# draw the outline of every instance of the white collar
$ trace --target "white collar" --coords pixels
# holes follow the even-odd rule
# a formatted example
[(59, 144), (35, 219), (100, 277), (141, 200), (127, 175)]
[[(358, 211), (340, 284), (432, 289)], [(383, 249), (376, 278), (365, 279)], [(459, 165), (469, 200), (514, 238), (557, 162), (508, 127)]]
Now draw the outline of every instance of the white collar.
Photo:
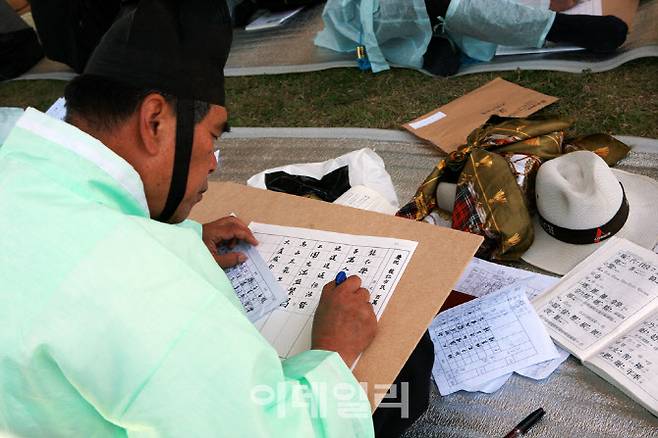
[(141, 178), (137, 171), (124, 159), (95, 138), (72, 125), (49, 116), (33, 108), (27, 108), (23, 116), (17, 121), (16, 126), (20, 127), (37, 135), (52, 141), (73, 152), (98, 166), (109, 175), (122, 187), (136, 199), (147, 215), (149, 211)]

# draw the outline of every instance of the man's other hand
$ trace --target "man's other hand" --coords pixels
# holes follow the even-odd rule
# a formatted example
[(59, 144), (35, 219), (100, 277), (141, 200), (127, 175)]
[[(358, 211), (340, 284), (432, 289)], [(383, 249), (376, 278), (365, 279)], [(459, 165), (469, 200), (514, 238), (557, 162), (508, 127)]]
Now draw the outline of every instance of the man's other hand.
[(203, 225), (202, 239), (217, 262), (223, 268), (229, 268), (245, 261), (247, 257), (244, 253), (238, 252), (229, 252), (225, 254), (219, 254), (217, 249), (219, 245), (226, 245), (229, 249), (234, 247), (239, 240), (244, 241), (252, 245), (257, 245), (258, 243), (251, 231), (246, 224), (236, 217), (228, 216)]
[(333, 281), (325, 285), (314, 318), (312, 333), (312, 349), (334, 351), (340, 354), (346, 365), (350, 368), (358, 356), (371, 342), (377, 331), (377, 320), (369, 299), (369, 293), (365, 288), (361, 288), (361, 279), (357, 276), (351, 276), (338, 286)]

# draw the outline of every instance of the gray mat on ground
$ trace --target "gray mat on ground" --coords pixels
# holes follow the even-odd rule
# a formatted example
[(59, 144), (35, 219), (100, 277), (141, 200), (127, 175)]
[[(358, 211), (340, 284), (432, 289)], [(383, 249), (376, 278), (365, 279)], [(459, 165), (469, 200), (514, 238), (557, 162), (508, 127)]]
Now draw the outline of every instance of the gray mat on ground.
[[(577, 360), (570, 358), (548, 378), (542, 381), (535, 381), (514, 375), (499, 391), (489, 394), (459, 392), (442, 398), (433, 384), (429, 410), (405, 433), (404, 438), (429, 437), (480, 437), (503, 436), (530, 412), (541, 406), (548, 414), (531, 432), (531, 436), (561, 438), (574, 436), (598, 438), (607, 437), (658, 437), (658, 419), (618, 390), (581, 365)], [(441, 156), (436, 149), (403, 132), (365, 129), (279, 128), (235, 128), (222, 141), (221, 165), (211, 179), (244, 183), (250, 176), (265, 169), (287, 164), (326, 160), (363, 147), (371, 147), (382, 157), (391, 176), (401, 203), (408, 200)], [(633, 147), (633, 151), (618, 167), (622, 169), (647, 175), (658, 180), (658, 140), (643, 139), (635, 137), (618, 137)]]

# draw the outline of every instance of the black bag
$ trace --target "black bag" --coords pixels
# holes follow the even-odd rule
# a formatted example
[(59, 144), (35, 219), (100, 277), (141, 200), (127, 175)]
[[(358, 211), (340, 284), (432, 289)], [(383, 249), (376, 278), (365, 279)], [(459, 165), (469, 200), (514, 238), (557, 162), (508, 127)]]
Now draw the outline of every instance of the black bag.
[(83, 70), (90, 56), (102, 37), (117, 17), (122, 5), (122, 0), (31, 0), (32, 15), (47, 57), (53, 60), (67, 64), (80, 74)]
[(279, 171), (265, 174), (265, 185), (268, 190), (286, 193), (321, 200), (328, 202), (333, 202), (344, 193), (351, 188), (349, 181), (349, 166), (345, 165), (325, 175), (319, 180), (312, 177), (300, 175), (292, 175), (283, 171)]
[(29, 28), (19, 30), (5, 33), (0, 33), (0, 70), (0, 80), (5, 80), (14, 78), (24, 73), (42, 59), (44, 55), (36, 34), (34, 30)]

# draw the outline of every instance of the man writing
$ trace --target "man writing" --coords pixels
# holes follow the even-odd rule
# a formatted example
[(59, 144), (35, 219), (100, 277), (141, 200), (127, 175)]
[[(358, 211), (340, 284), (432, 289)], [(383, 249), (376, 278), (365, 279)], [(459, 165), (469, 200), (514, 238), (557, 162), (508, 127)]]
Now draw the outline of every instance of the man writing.
[[(373, 436), (369, 402), (348, 368), (374, 337), (377, 323), (366, 291), (355, 276), (337, 287), (333, 281), (325, 286), (314, 320), (312, 350), (283, 361), (246, 318), (228, 280), (217, 264), (231, 266), (245, 257), (240, 254), (217, 255), (216, 246), (238, 239), (257, 244), (249, 229), (236, 218), (224, 218), (202, 226), (185, 219), (207, 188), (207, 176), (217, 168), (212, 145), (226, 127), (227, 115), (222, 72), (231, 42), (230, 18), (225, 3), (212, 0), (143, 0), (137, 9), (115, 23), (92, 56), (83, 74), (67, 86), (67, 124), (28, 108), (0, 150), (0, 381), (0, 429), (21, 436), (338, 436)], [(340, 403), (359, 408), (361, 415), (341, 415)], [(264, 399), (253, 390), (272, 387), (272, 396)]]

